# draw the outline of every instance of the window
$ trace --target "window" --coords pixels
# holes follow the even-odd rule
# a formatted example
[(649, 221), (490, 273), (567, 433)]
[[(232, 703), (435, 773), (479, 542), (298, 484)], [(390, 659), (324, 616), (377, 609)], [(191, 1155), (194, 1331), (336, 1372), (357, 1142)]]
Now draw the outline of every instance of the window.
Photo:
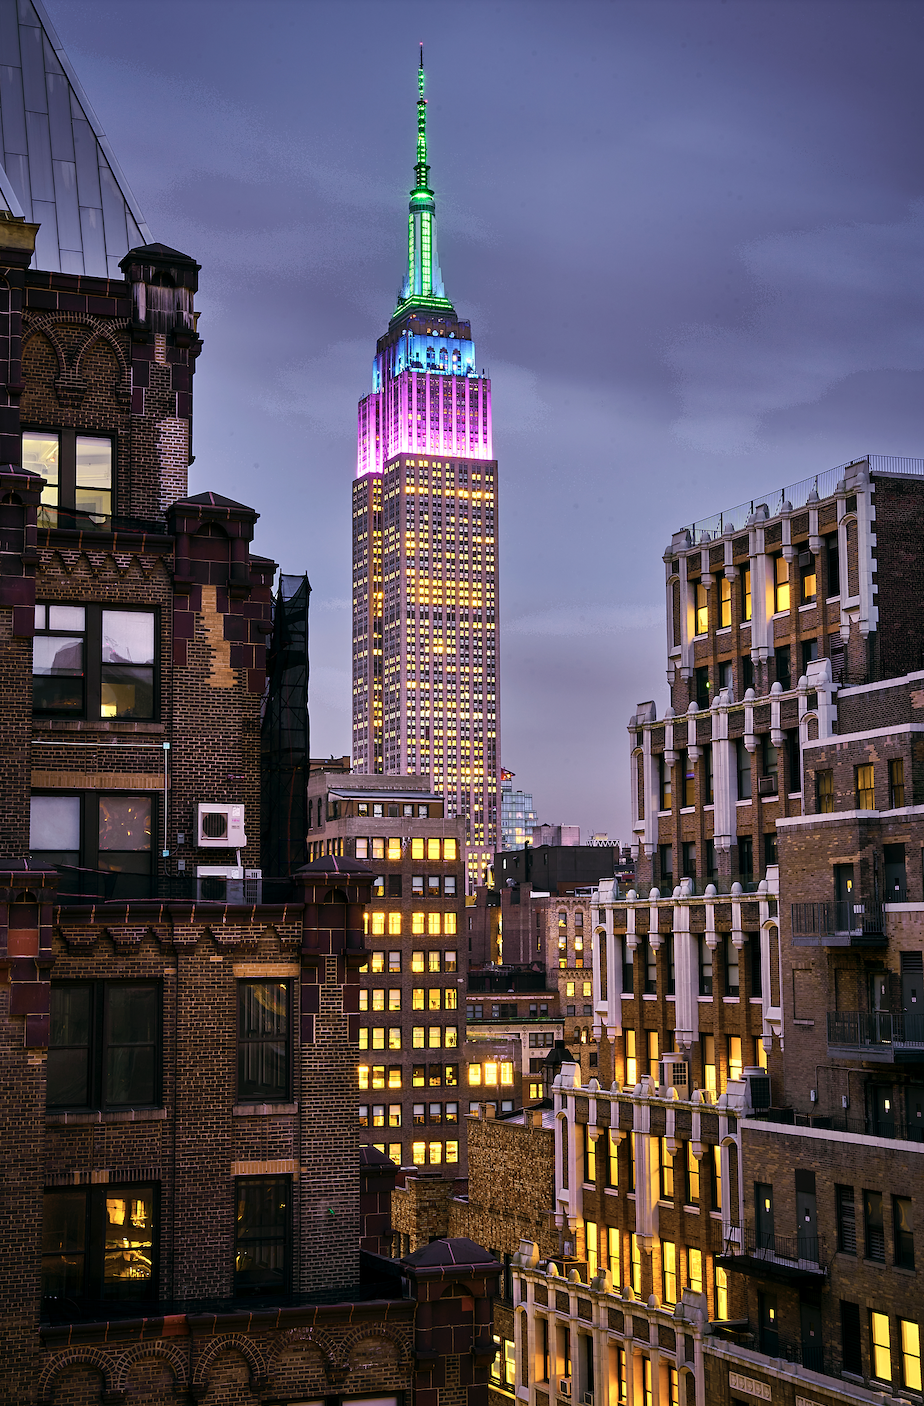
[(800, 672), (801, 676), (807, 676), (809, 664), (818, 658), (818, 639), (809, 639), (802, 642), (800, 651), (801, 659), (801, 668)]
[(781, 554), (774, 558), (774, 613), (788, 612), (790, 607), (789, 564)]
[(699, 708), (704, 711), (709, 708), (711, 700), (711, 689), (708, 665), (695, 668), (695, 696)]
[(583, 1179), (585, 1183), (596, 1184), (596, 1147), (595, 1140), (590, 1134), (586, 1125), (577, 1125), (580, 1127), (583, 1141)]
[(825, 537), (824, 541), (826, 558), (827, 594), (828, 598), (840, 596), (840, 580), (838, 535), (836, 532)]
[(889, 1321), (888, 1314), (870, 1311), (871, 1374), (875, 1379), (891, 1382), (892, 1378)]
[(644, 947), (646, 960), (645, 971), (645, 984), (644, 988), (645, 994), (656, 994), (657, 988), (657, 954), (649, 938)]
[(389, 1066), (388, 1071), (388, 1086), (389, 1090), (400, 1090), (402, 1086), (402, 1071), (400, 1066)]
[(714, 1094), (717, 1088), (715, 1042), (714, 1035), (704, 1033), (701, 1037), (701, 1050), (703, 1066), (704, 1088)]
[(672, 804), (671, 768), (662, 752), (658, 756), (659, 778), (659, 810), (666, 811), (671, 810)]
[(814, 555), (808, 551), (799, 552), (799, 568), (801, 604), (810, 604), (815, 602), (817, 593), (817, 581)]
[(789, 793), (800, 794), (802, 789), (801, 754), (799, 728), (790, 728), (786, 732), (787, 784)]
[[(52, 796), (35, 795), (31, 798), (30, 849), (33, 855), (66, 871), (61, 892), (82, 892), (89, 881), (109, 898), (148, 897), (151, 871), (152, 824), (152, 801), (150, 795), (134, 796), (124, 794), (109, 796), (87, 793), (67, 796), (59, 793)], [(111, 876), (105, 880), (91, 875), (67, 874), (67, 869), (77, 866)]]
[(743, 614), (743, 620), (749, 622), (752, 618), (751, 566), (745, 566), (742, 572)]
[(713, 952), (707, 943), (704, 935), (698, 935), (699, 960), (699, 996), (713, 996)]
[(741, 1080), (743, 1071), (742, 1040), (741, 1036), (728, 1036), (728, 1080)]
[(789, 690), (791, 686), (791, 648), (787, 645), (779, 647), (774, 650), (775, 675), (776, 680), (784, 690)]
[(288, 1287), (290, 1235), (290, 1177), (239, 1177), (236, 1182), (235, 1294), (258, 1294), (285, 1293)]
[(897, 1266), (908, 1269), (915, 1269), (912, 1212), (912, 1204), (910, 1198), (900, 1197), (893, 1197), (894, 1262)]
[(693, 1152), (692, 1143), (688, 1141), (684, 1144), (685, 1150), (685, 1173), (684, 1204), (694, 1206), (699, 1205), (700, 1195), (700, 1176), (699, 1163)]
[(707, 805), (714, 804), (714, 782), (713, 759), (712, 743), (703, 745), (702, 754), (703, 763), (702, 768), (704, 797), (703, 803)]
[(815, 772), (817, 812), (821, 814), (834, 813), (834, 790), (833, 769), (820, 770)]
[[(355, 858), (364, 860), (368, 858), (368, 852), (369, 842), (367, 838), (358, 837), (355, 841)], [(310, 811), (314, 801), (309, 801), (309, 811)]]
[(695, 805), (696, 798), (695, 791), (695, 771), (694, 764), (687, 750), (683, 750), (680, 755), (682, 794), (682, 807), (691, 807)]
[(427, 896), (431, 898), (438, 898), (440, 894), (440, 876), (437, 874), (427, 876)]
[(741, 686), (743, 693), (754, 687), (754, 671), (753, 660), (750, 654), (745, 654), (740, 661), (740, 670)]
[(629, 946), (624, 934), (620, 939), (621, 950), (622, 984), (622, 994), (632, 995), (634, 988), (634, 949)]
[(440, 842), (438, 838), (427, 838), (427, 859), (432, 861), (440, 859)]
[(42, 1298), (87, 1301), (155, 1300), (157, 1296), (156, 1256), (157, 1186), (136, 1183), (125, 1187), (108, 1184), (86, 1188), (45, 1191), (43, 1202), (41, 1290)]
[(920, 1338), (920, 1331), (918, 1323), (914, 1321), (898, 1319), (901, 1344), (902, 1372), (902, 1384), (907, 1390), (922, 1391)]
[(136, 1107), (156, 1105), (160, 1099), (161, 1020), (159, 987), (153, 983), (104, 982), (52, 983), (47, 1074), (47, 1104), (49, 1108), (81, 1108)]
[(864, 1190), (865, 1241), (866, 1257), (873, 1262), (885, 1263), (885, 1247), (882, 1196), (880, 1192)]
[(665, 955), (664, 959), (667, 976), (667, 995), (674, 995), (676, 982), (673, 934), (666, 934), (662, 939), (662, 945)]
[(731, 580), (724, 576), (719, 580), (720, 594), (720, 628), (730, 627), (731, 623)]
[[(385, 858), (385, 840), (381, 837), (373, 837), (371, 842), (372, 848), (372, 858), (381, 860)], [(381, 814), (381, 808), (378, 806), (378, 813)]]
[(709, 627), (708, 596), (707, 589), (701, 582), (697, 582), (694, 587), (695, 599), (695, 632), (697, 636), (706, 635)]
[(74, 526), (73, 518), (68, 520), (66, 509), (92, 514), (97, 519), (110, 517), (112, 513), (113, 447), (111, 439), (75, 434), (74, 430), (63, 429), (60, 433), (26, 430), (22, 438), (22, 462), (24, 470), (37, 474), (47, 481), (42, 492), (38, 526)]
[(682, 877), (689, 878), (695, 880), (696, 876), (696, 845), (694, 841), (683, 841), (681, 846), (682, 860)]
[(689, 1287), (696, 1292), (703, 1293), (703, 1261), (702, 1250), (691, 1246), (688, 1250), (688, 1271)]
[(859, 1376), (863, 1376), (860, 1312), (858, 1303), (840, 1300), (842, 1362), (844, 1372)]
[(412, 973), (422, 974), (425, 970), (425, 955), (423, 950), (414, 950), (411, 955), (411, 969)]
[(618, 1140), (611, 1129), (607, 1131), (607, 1186), (614, 1189), (618, 1187)]
[(721, 1152), (721, 1146), (716, 1144), (711, 1147), (710, 1165), (711, 1197), (711, 1209), (720, 1213), (722, 1206)]
[(662, 844), (659, 848), (659, 854), (660, 876), (662, 882), (671, 882), (673, 878), (673, 847), (669, 844)]
[(640, 1295), (641, 1291), (641, 1250), (636, 1236), (633, 1232), (631, 1236), (631, 1279), (632, 1289), (636, 1295)]
[(240, 980), (238, 984), (238, 1098), (274, 1102), (285, 1102), (289, 1096), (289, 983), (284, 981), (262, 981)]
[(742, 879), (746, 881), (753, 879), (753, 838), (748, 835), (738, 835), (738, 850), (739, 868)]
[(770, 733), (764, 733), (761, 737), (762, 774), (765, 784), (760, 787), (761, 794), (775, 794), (778, 790), (779, 757), (777, 748), (773, 745)]
[(636, 1031), (627, 1027), (624, 1031), (626, 1078), (626, 1086), (631, 1088), (638, 1084), (638, 1071), (636, 1049)]
[(744, 800), (751, 799), (752, 793), (752, 782), (751, 778), (752, 770), (751, 756), (746, 747), (743, 738), (737, 738), (736, 743), (737, 779), (737, 800)]
[(657, 1087), (659, 1080), (659, 1037), (657, 1031), (649, 1030), (646, 1034), (647, 1057), (648, 1063), (648, 1073)]
[(155, 645), (155, 612), (106, 609), (98, 605), (63, 605), (48, 603), (35, 606), (35, 636), (33, 642), (33, 712), (48, 716), (129, 719), (153, 719), (156, 715), (156, 696), (154, 683)]
[(662, 1268), (662, 1302), (668, 1305), (675, 1305), (677, 1298), (676, 1244), (662, 1239), (661, 1246)]
[(707, 878), (712, 879), (718, 877), (718, 871), (715, 842), (713, 838), (707, 838), (705, 848), (705, 865)]
[(856, 809), (861, 810), (875, 810), (874, 773), (873, 764), (866, 764), (855, 767)]
[(904, 763), (902, 758), (889, 760), (889, 809), (903, 808), (905, 803)]
[(739, 950), (735, 945), (730, 934), (726, 934), (724, 938), (725, 968), (725, 995), (729, 997), (739, 997), (740, 991), (740, 955)]
[(660, 1199), (673, 1202), (674, 1196), (674, 1179), (673, 1158), (668, 1150), (666, 1137), (662, 1137), (660, 1141), (660, 1185), (659, 1189)]

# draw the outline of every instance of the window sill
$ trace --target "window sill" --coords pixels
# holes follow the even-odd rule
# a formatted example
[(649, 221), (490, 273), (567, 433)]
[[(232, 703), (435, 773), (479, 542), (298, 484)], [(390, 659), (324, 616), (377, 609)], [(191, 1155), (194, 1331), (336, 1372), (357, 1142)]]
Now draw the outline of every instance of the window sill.
[(108, 719), (55, 719), (33, 716), (33, 727), (41, 730), (75, 732), (103, 732), (110, 733), (163, 734), (165, 730), (165, 724), (161, 722)]
[(685, 806), (680, 809), (680, 815), (691, 814), (695, 814), (696, 806)]
[(729, 996), (722, 997), (723, 1004), (740, 1004), (740, 995), (733, 995)]
[[(243, 1103), (234, 1105), (231, 1112), (235, 1116), (257, 1116), (290, 1115), (298, 1112), (299, 1106), (297, 1102), (287, 1102), (283, 1103)], [(395, 1051), (385, 1053), (395, 1054)]]
[(790, 609), (780, 611), (776, 611), (772, 614), (771, 619), (772, 621), (789, 619), (790, 613)]
[(752, 802), (752, 798), (748, 798), (744, 799), (740, 799), (736, 801), (736, 807), (749, 806)]
[(700, 1215), (700, 1208), (696, 1206), (688, 1205), (684, 1205), (683, 1210), (684, 1208), (685, 1213), (696, 1215)]
[(739, 629), (751, 628), (752, 620), (745, 620), (740, 623)]
[(814, 1019), (797, 1018), (793, 1017), (793, 1024), (797, 1026), (814, 1027), (815, 1023)]
[(697, 998), (698, 1003), (712, 1003), (714, 999), (713, 996), (699, 995)]
[(817, 600), (800, 605), (798, 608), (800, 614), (817, 608)]
[(642, 999), (646, 1001), (657, 1001), (657, 993), (643, 993)]
[(46, 1125), (82, 1125), (98, 1123), (117, 1123), (162, 1121), (167, 1119), (166, 1107), (136, 1109), (46, 1112)]
[(730, 635), (732, 626), (723, 626), (716, 629), (715, 634), (716, 636), (725, 635)]

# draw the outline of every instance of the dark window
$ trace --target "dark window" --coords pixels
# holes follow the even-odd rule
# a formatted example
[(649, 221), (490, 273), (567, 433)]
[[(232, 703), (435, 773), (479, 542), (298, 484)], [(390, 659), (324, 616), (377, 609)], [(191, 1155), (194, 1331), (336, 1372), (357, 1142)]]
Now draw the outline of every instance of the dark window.
[(802, 786), (800, 734), (798, 728), (787, 729), (786, 740), (787, 785), (789, 793), (801, 793)]
[(784, 690), (789, 690), (791, 686), (791, 653), (789, 645), (774, 649), (775, 673), (776, 680)]
[(900, 1197), (893, 1197), (894, 1262), (898, 1266), (909, 1269), (915, 1269), (912, 1211), (912, 1203), (910, 1198)]
[(770, 732), (761, 735), (761, 767), (762, 773), (760, 789), (761, 795), (773, 795), (778, 793), (779, 787), (779, 758), (777, 748), (773, 745)]
[(762, 995), (762, 966), (761, 961), (760, 938), (758, 933), (748, 934), (748, 947), (750, 955), (751, 995), (756, 997)]
[(625, 936), (621, 937), (622, 960), (622, 993), (633, 994), (633, 950), (628, 947)]
[(673, 877), (673, 847), (669, 844), (660, 845), (659, 856), (660, 877), (662, 881), (672, 881)]
[(764, 857), (765, 867), (769, 865), (774, 865), (778, 863), (777, 836), (775, 832), (765, 832), (764, 839)]
[(857, 1247), (856, 1234), (856, 1221), (854, 1191), (853, 1186), (837, 1185), (835, 1189), (836, 1194), (837, 1240), (839, 1252), (855, 1256)]
[(872, 1261), (885, 1263), (885, 1245), (882, 1196), (880, 1192), (864, 1190), (865, 1246), (866, 1258)]
[(694, 764), (687, 750), (683, 750), (680, 755), (681, 777), (681, 785), (682, 789), (681, 802), (683, 807), (691, 807), (695, 805), (695, 771)]
[(752, 795), (752, 764), (751, 755), (745, 746), (744, 738), (737, 738), (736, 743), (737, 783), (737, 799), (742, 800), (750, 799)]
[(775, 1358), (779, 1353), (779, 1332), (777, 1310), (777, 1299), (775, 1294), (759, 1292), (758, 1299), (759, 1348), (762, 1353)]
[(699, 995), (704, 996), (713, 996), (713, 951), (708, 945), (704, 935), (699, 935), (698, 941), (699, 945)]
[(91, 1303), (101, 1301), (154, 1301), (157, 1296), (156, 1252), (157, 1186), (135, 1183), (127, 1187), (109, 1184), (79, 1189), (46, 1190), (43, 1200), (42, 1264), (42, 1297), (46, 1300), (64, 1300)]
[(391, 898), (402, 898), (402, 874), (388, 874), (388, 896)]
[(743, 879), (750, 881), (753, 877), (753, 841), (751, 836), (738, 836), (739, 871)]
[(161, 1032), (160, 990), (156, 983), (104, 982), (54, 982), (51, 989), (50, 1024), (46, 1095), (48, 1108), (83, 1108), (138, 1107), (158, 1105), (160, 1097)]
[(749, 689), (754, 687), (754, 669), (753, 662), (750, 652), (741, 657), (740, 668), (742, 695)]
[(676, 980), (675, 973), (674, 945), (673, 934), (667, 934), (662, 940), (662, 944), (665, 955), (665, 963), (667, 974), (667, 995), (675, 995), (675, 984)]
[(826, 587), (828, 597), (834, 597), (840, 594), (839, 548), (838, 543), (838, 535), (836, 532), (825, 537), (826, 567), (827, 580)]
[(715, 843), (713, 839), (710, 838), (705, 841), (705, 865), (707, 877), (711, 879), (717, 877), (718, 872)]
[(708, 666), (702, 666), (695, 669), (695, 693), (697, 704), (702, 711), (709, 708), (711, 700), (711, 689)]
[(801, 657), (801, 676), (807, 676), (809, 664), (818, 659), (818, 639), (802, 640), (800, 651)]
[(735, 947), (730, 934), (726, 934), (724, 939), (725, 953), (725, 994), (730, 997), (737, 997), (740, 993), (740, 956), (739, 949)]
[(134, 796), (123, 793), (109, 797), (93, 794), (69, 795), (58, 792), (52, 795), (32, 795), (30, 810), (30, 854), (63, 871), (59, 891), (63, 897), (79, 894), (121, 898), (149, 896), (152, 846), (152, 796)]
[(684, 841), (682, 844), (682, 877), (696, 879), (696, 844), (692, 841)]
[(718, 685), (720, 690), (733, 690), (734, 686), (733, 669), (733, 664), (731, 660), (719, 663), (718, 670)]
[(111, 439), (77, 434), (72, 428), (57, 432), (25, 430), (22, 437), (22, 468), (45, 478), (38, 518), (38, 526), (75, 526), (74, 511), (91, 514), (96, 522), (110, 517), (112, 512), (113, 468), (113, 444)]
[(35, 605), (35, 633), (33, 641), (33, 712), (48, 716), (152, 720), (157, 714), (155, 679), (156, 641), (156, 614), (152, 611), (106, 608), (100, 605), (57, 604), (48, 602)]
[(278, 1294), (287, 1292), (289, 1277), (290, 1219), (290, 1177), (268, 1177), (237, 1178), (236, 1185), (235, 1294)]
[(711, 744), (706, 744), (702, 750), (702, 768), (704, 787), (704, 797), (703, 804), (714, 804), (713, 748)]
[(889, 760), (889, 809), (903, 808), (906, 804), (905, 798), (904, 765), (903, 758)]
[(284, 981), (241, 980), (238, 985), (238, 1098), (242, 1100), (257, 1099), (268, 1102), (286, 1102), (289, 1097), (289, 983)]
[(858, 1376), (863, 1376), (860, 1318), (860, 1309), (857, 1303), (846, 1301), (840, 1301), (842, 1360), (843, 1371)]
[(657, 954), (649, 939), (645, 944), (646, 965), (645, 972), (645, 994), (656, 994), (657, 988)]

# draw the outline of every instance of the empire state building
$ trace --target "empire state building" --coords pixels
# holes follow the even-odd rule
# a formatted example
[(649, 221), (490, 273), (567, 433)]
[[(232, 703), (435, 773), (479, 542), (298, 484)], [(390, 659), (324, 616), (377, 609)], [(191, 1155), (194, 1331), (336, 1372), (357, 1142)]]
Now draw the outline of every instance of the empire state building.
[(447, 812), (465, 818), (469, 880), (477, 883), (494, 856), (498, 823), (498, 535), (497, 464), (493, 457), (490, 380), (478, 372), (470, 323), (460, 320), (446, 295), (437, 255), (435, 201), (429, 180), (422, 48), (418, 79), (416, 180), (410, 194), (406, 276), (386, 333), (377, 342), (370, 393), (359, 402), (357, 465), (353, 494), (353, 769), (373, 773), (430, 775), (434, 790), (445, 795)]

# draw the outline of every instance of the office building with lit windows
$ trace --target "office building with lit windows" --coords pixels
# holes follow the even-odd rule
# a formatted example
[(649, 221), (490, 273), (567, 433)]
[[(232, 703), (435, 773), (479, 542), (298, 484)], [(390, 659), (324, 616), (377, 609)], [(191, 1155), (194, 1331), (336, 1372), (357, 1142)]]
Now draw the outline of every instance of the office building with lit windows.
[(513, 788), (515, 773), (502, 768), (501, 775), (501, 802), (500, 847), (502, 851), (523, 849), (532, 840), (533, 830), (539, 823), (538, 813), (534, 809), (533, 794)]
[(429, 186), (423, 60), (419, 71), (417, 159), (409, 212), (407, 270), (397, 307), (375, 353), (372, 390), (359, 404), (357, 468), (353, 491), (353, 763), (363, 773), (426, 775), (464, 825), (466, 863), (473, 882), (487, 872), (497, 845), (499, 812), (498, 484), (492, 445), (491, 380), (477, 369), (470, 324), (460, 320), (445, 292), (437, 256), (434, 194)]

